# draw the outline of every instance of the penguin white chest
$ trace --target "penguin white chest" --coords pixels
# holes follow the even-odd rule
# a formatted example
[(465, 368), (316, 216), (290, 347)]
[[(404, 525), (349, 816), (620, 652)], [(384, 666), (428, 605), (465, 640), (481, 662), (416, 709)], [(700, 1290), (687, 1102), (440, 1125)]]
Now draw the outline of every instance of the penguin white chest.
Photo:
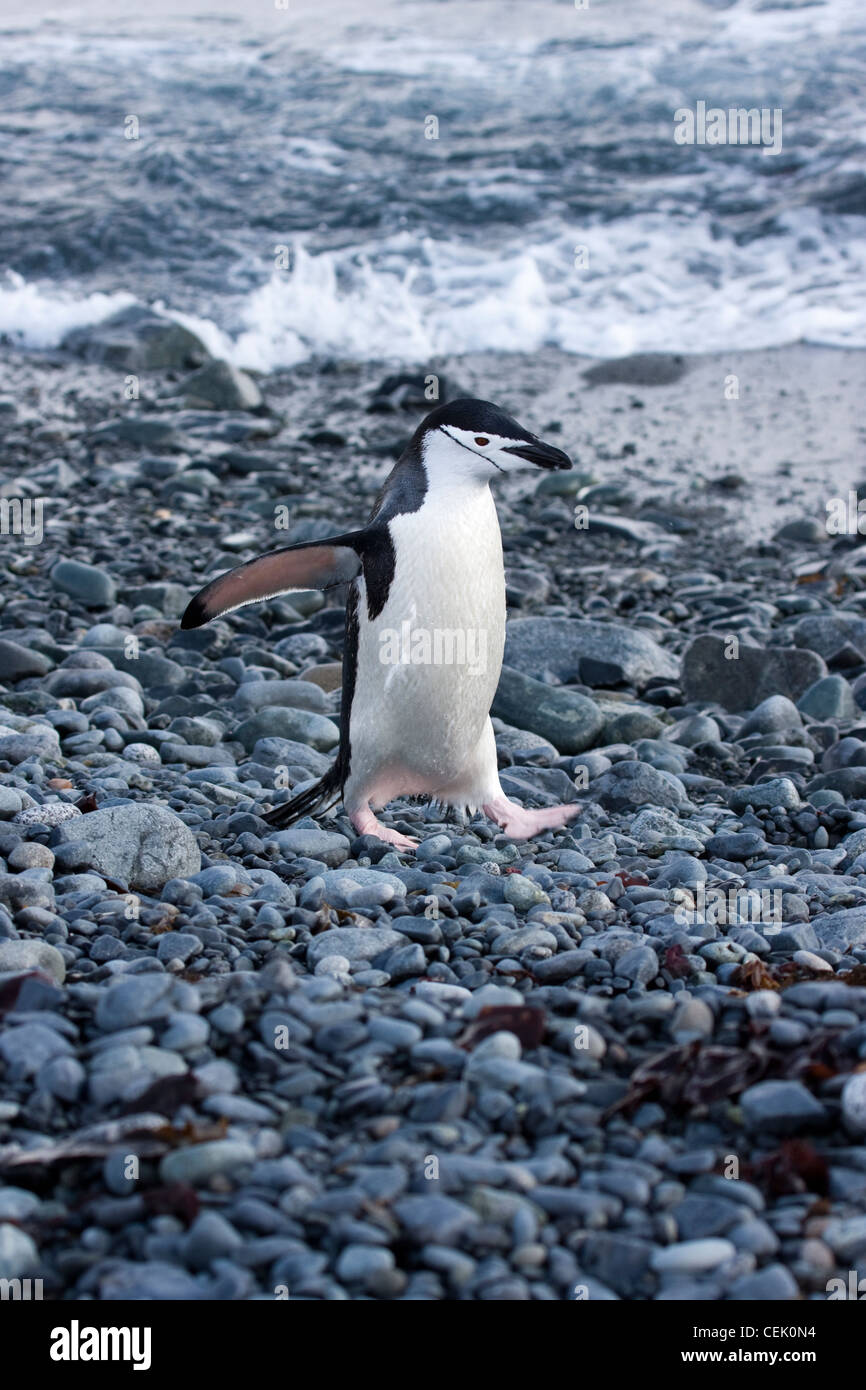
[(504, 644), (505, 584), (500, 530), (491, 491), (485, 486), (465, 490), (447, 489), (428, 496), (420, 510), (394, 517), (389, 524), (395, 551), (394, 575), (383, 611), (370, 621), (362, 583), (359, 608), (358, 668), (351, 720), (352, 780), (358, 777), (391, 797), (402, 792), (434, 794), (458, 779), (478, 747), (500, 675)]

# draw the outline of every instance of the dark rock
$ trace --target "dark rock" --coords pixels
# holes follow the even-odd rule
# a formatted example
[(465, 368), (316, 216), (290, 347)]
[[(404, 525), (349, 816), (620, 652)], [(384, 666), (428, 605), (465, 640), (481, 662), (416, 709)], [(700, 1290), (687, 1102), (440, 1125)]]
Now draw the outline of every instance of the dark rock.
[(771, 695), (783, 694), (794, 702), (816, 681), (826, 674), (826, 665), (814, 652), (791, 648), (763, 648), (739, 642), (736, 657), (729, 656), (729, 638), (705, 634), (694, 640), (684, 654), (681, 684), (687, 700), (717, 703), (731, 711), (749, 710)]
[(45, 675), (52, 669), (53, 663), (50, 658), (31, 647), (24, 647), (13, 641), (0, 640), (0, 681), (12, 683), (27, 677), (40, 677)]
[(89, 607), (109, 607), (115, 602), (116, 588), (114, 580), (106, 570), (74, 560), (59, 560), (51, 570), (51, 580), (55, 586)]
[(518, 728), (526, 729), (548, 740), (564, 755), (578, 753), (591, 746), (603, 728), (603, 717), (595, 703), (584, 695), (558, 687), (551, 687), (504, 665), (492, 708), (493, 715)]
[(63, 347), (90, 362), (95, 362), (120, 370), (135, 372), (197, 366), (209, 357), (207, 350), (196, 335), (180, 324), (142, 305), (134, 304), (117, 312), (101, 322), (72, 330), (63, 340)]
[(583, 372), (583, 379), (591, 386), (618, 384), (645, 386), (661, 386), (675, 384), (689, 371), (689, 364), (686, 358), (678, 354), (658, 353), (640, 353), (601, 362)]
[(674, 776), (662, 772), (644, 763), (633, 761), (623, 761), (616, 764), (594, 781), (587, 795), (608, 810), (628, 810), (638, 806), (648, 805), (670, 809), (675, 809), (687, 800), (685, 789)]
[(179, 391), (187, 408), (200, 408), (227, 411), (255, 411), (263, 406), (263, 397), (254, 380), (246, 373), (221, 360), (213, 360), (182, 381)]
[(613, 623), (604, 623), (586, 619), (536, 617), (512, 620), (506, 627), (505, 663), (529, 675), (548, 669), (562, 680), (575, 680), (578, 670), (583, 683), (616, 684), (625, 682), (640, 688), (653, 677), (674, 680), (678, 677), (678, 662), (645, 632)]

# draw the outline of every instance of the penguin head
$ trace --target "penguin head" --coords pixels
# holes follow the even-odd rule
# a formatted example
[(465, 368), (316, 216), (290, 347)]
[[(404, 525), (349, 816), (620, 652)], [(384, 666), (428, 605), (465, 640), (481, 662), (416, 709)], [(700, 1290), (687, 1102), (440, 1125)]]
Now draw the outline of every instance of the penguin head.
[(436, 408), (422, 422), (413, 441), (419, 448), (428, 471), (444, 477), (467, 477), (486, 483), (498, 473), (508, 473), (528, 463), (550, 470), (566, 470), (573, 466), (569, 456), (558, 448), (543, 442), (492, 403), (477, 399), (461, 398)]

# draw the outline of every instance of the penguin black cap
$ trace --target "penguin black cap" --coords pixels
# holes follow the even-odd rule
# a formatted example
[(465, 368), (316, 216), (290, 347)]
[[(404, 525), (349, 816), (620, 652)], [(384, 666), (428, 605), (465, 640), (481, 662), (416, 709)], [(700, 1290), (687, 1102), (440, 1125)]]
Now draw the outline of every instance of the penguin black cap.
[(419, 441), (426, 433), (450, 426), (455, 428), (522, 442), (504, 447), (504, 451), (514, 454), (541, 467), (553, 470), (572, 469), (572, 462), (565, 452), (540, 440), (494, 404), (483, 400), (471, 398), (458, 398), (431, 411), (424, 419), (416, 432), (415, 440)]

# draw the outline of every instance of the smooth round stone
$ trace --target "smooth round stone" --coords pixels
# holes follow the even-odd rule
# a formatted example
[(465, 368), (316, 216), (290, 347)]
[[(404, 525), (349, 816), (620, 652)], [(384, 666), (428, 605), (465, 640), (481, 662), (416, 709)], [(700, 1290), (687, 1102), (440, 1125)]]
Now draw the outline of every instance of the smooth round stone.
[(238, 870), (233, 864), (216, 864), (191, 876), (189, 882), (197, 885), (205, 897), (218, 896), (232, 891), (238, 884)]
[(550, 900), (547, 894), (531, 879), (519, 874), (511, 874), (506, 876), (504, 888), (504, 898), (506, 902), (511, 904), (519, 912), (526, 912), (532, 907), (539, 904), (548, 904)]
[(205, 1045), (209, 1037), (210, 1027), (207, 1019), (198, 1014), (178, 1012), (172, 1015), (170, 1024), (161, 1037), (161, 1044), (164, 1048), (180, 1052), (196, 1049)]
[(826, 961), (811, 951), (802, 949), (794, 952), (792, 959), (798, 965), (813, 972), (818, 975), (833, 975), (833, 967)]
[(351, 964), (348, 958), (342, 955), (336, 954), (324, 957), (318, 961), (315, 967), (315, 975), (319, 976), (323, 975), (338, 978), (349, 975), (351, 970)]
[(70, 559), (57, 561), (51, 571), (51, 580), (55, 587), (75, 598), (87, 606), (96, 607), (108, 607), (115, 603), (116, 591), (115, 582), (107, 570)]
[(175, 960), (185, 963), (192, 957), (202, 951), (202, 944), (199, 938), (192, 933), (168, 932), (160, 937), (157, 952), (157, 958), (166, 963)]
[(151, 974), (124, 977), (111, 984), (108, 989), (100, 994), (96, 1009), (96, 1023), (104, 1032), (115, 1032), (165, 1017), (172, 1011), (168, 996), (174, 983), (168, 974)]
[(423, 1037), (423, 1031), (416, 1023), (391, 1017), (380, 1017), (369, 1020), (368, 1029), (371, 1039), (382, 1043), (394, 1050), (405, 1050), (419, 1043)]
[(546, 960), (538, 962), (534, 967), (534, 974), (541, 983), (548, 984), (558, 983), (579, 975), (593, 958), (592, 952), (576, 949), (562, 952)]
[(797, 703), (800, 712), (818, 720), (855, 719), (860, 712), (848, 683), (841, 675), (832, 674), (821, 678), (808, 687)]
[(336, 1272), (338, 1279), (351, 1283), (356, 1282), (365, 1283), (384, 1272), (389, 1272), (395, 1267), (395, 1259), (391, 1250), (386, 1247), (362, 1244), (351, 1244), (344, 1247), (337, 1261)]
[(3, 1222), (0, 1226), (0, 1279), (17, 1279), (36, 1273), (39, 1261), (39, 1254), (37, 1246), (30, 1236), (16, 1226)]
[(616, 973), (637, 984), (647, 984), (658, 975), (660, 968), (659, 960), (654, 950), (647, 946), (638, 946), (625, 951), (616, 962)]
[(486, 1036), (473, 1050), (472, 1057), (474, 1064), (491, 1058), (503, 1058), (519, 1060), (522, 1054), (522, 1049), (520, 1041), (516, 1034), (506, 1030), (502, 1030)]
[(341, 834), (315, 829), (292, 827), (286, 830), (277, 831), (267, 837), (267, 843), (276, 844), (287, 859), (298, 857), (320, 860), (332, 868), (338, 868), (349, 855), (350, 841)]
[(757, 1018), (766, 1018), (773, 1017), (779, 1013), (782, 1007), (782, 1000), (780, 994), (771, 990), (758, 990), (747, 996), (745, 1002), (745, 1007), (750, 1016)]
[(866, 1134), (866, 1072), (856, 1072), (850, 1076), (843, 1087), (841, 1099), (843, 1120), (846, 1128), (853, 1135)]
[(718, 723), (712, 717), (703, 715), (694, 715), (685, 719), (675, 728), (675, 742), (686, 747), (693, 748), (700, 744), (708, 742), (717, 743), (721, 741), (721, 733)]
[(128, 630), (111, 623), (97, 623), (89, 628), (81, 640), (80, 646), (86, 648), (93, 647), (97, 648), (106, 647), (124, 646), (127, 638), (130, 634)]
[(774, 695), (765, 699), (748, 715), (739, 732), (739, 738), (754, 733), (774, 733), (789, 729), (798, 729), (803, 725), (800, 713), (795, 704), (787, 697), (780, 695)]
[(223, 1258), (230, 1258), (243, 1243), (240, 1235), (221, 1213), (211, 1211), (201, 1212), (190, 1228), (185, 1247), (186, 1261), (192, 1269), (207, 1269), (213, 1260)]
[(712, 1037), (715, 1025), (714, 1015), (710, 1007), (703, 999), (692, 998), (679, 1005), (671, 1022), (671, 1032), (676, 1042), (684, 1042)]
[(781, 777), (747, 786), (732, 788), (728, 794), (728, 804), (737, 814), (742, 813), (749, 804), (757, 809), (772, 809), (778, 807), (788, 810), (798, 810), (802, 804), (801, 799), (794, 783), (788, 777)]
[(825, 1107), (800, 1081), (769, 1080), (754, 1084), (743, 1092), (740, 1101), (746, 1127), (754, 1133), (773, 1135), (785, 1135), (812, 1131), (823, 1124), (826, 1118)]
[(126, 745), (122, 755), (127, 760), (141, 764), (161, 765), (161, 758), (158, 750), (150, 745), (144, 743), (136, 742)]
[(38, 868), (54, 868), (55, 856), (50, 848), (36, 842), (22, 842), (13, 849), (8, 859), (9, 866), (17, 871)]
[[(114, 671), (114, 667), (110, 658), (101, 652), (93, 651), (78, 650), (71, 653), (61, 664), (61, 670), (81, 671), (85, 670)], [(93, 693), (92, 691), (76, 691), (77, 695)], [(104, 688), (98, 685), (95, 689)]]
[(81, 816), (82, 812), (73, 803), (57, 801), (30, 807), (20, 812), (14, 816), (14, 822), (22, 825), (41, 824), (52, 827)]
[(845, 803), (845, 799), (841, 792), (835, 790), (830, 788), (822, 788), (809, 794), (809, 799), (812, 805), (818, 809), (826, 808), (832, 806), (843, 806)]
[(218, 1058), (194, 1069), (196, 1078), (205, 1092), (209, 1095), (214, 1094), (231, 1093), (237, 1090), (239, 1085), (239, 1079), (237, 1069), (234, 1064), (224, 1059)]
[(313, 937), (307, 949), (307, 965), (314, 969), (320, 960), (336, 954), (344, 957), (351, 961), (369, 961), (387, 950), (406, 945), (406, 936), (388, 928), (373, 927), (363, 928), (348, 927), (330, 930)]
[(0, 786), (0, 819), (8, 819), (16, 816), (23, 808), (22, 794), (12, 787)]
[(74, 828), (59, 829), (59, 840), (64, 841), (78, 839), (86, 841), (91, 847), (94, 867), (98, 872), (145, 892), (163, 887), (170, 879), (194, 874), (200, 869), (201, 857), (197, 841), (190, 827), (167, 807), (156, 802), (130, 802), (108, 805), (85, 816)]
[(208, 1022), (222, 1034), (230, 1036), (240, 1032), (244, 1025), (244, 1013), (237, 1005), (230, 1003), (224, 1003), (209, 1013)]
[(72, 1049), (69, 1040), (49, 1025), (37, 1022), (30, 1022), (7, 1028), (0, 1038), (0, 1055), (8, 1067), (12, 1079), (22, 1079), (36, 1074), (45, 1063), (59, 1056), (71, 1054)]
[(39, 970), (50, 976), (58, 984), (64, 983), (66, 972), (66, 962), (61, 952), (47, 942), (30, 939), (0, 941), (0, 973)]
[(254, 1164), (256, 1156), (255, 1151), (251, 1145), (242, 1140), (224, 1139), (202, 1143), (173, 1151), (163, 1157), (160, 1163), (160, 1176), (164, 1182), (183, 1182), (193, 1186), (204, 1183), (214, 1176), (231, 1173), (242, 1166)]
[(35, 1194), (28, 1190), (11, 1186), (0, 1188), (0, 1222), (23, 1222), (34, 1215), (41, 1205), (41, 1199)]
[(367, 989), (376, 989), (387, 985), (390, 980), (390, 975), (384, 971), (372, 969), (363, 969), (355, 972), (352, 977), (354, 983)]
[(599, 917), (610, 915), (615, 915), (614, 905), (606, 893), (599, 890), (587, 890), (581, 894), (578, 900), (578, 905), (582, 912), (588, 917), (594, 916)]
[(655, 886), (670, 886), (695, 887), (700, 883), (705, 882), (707, 875), (706, 867), (698, 860), (689, 855), (681, 854), (664, 865), (655, 881)]
[(5, 684), (14, 683), (27, 677), (40, 677), (46, 675), (53, 665), (52, 661), (36, 649), (8, 640), (0, 639), (0, 680)]
[(137, 719), (144, 719), (144, 705), (142, 696), (135, 690), (122, 685), (116, 685), (91, 696), (81, 702), (81, 709), (88, 714), (103, 709), (113, 709)]
[(500, 933), (491, 944), (491, 953), (497, 955), (512, 956), (534, 947), (541, 947), (554, 952), (557, 946), (556, 936), (541, 928), (530, 926)]
[(653, 1252), (650, 1262), (651, 1266), (657, 1273), (675, 1274), (697, 1274), (711, 1270), (736, 1256), (736, 1248), (729, 1240), (718, 1238), (708, 1238), (685, 1241)]
[(87, 1078), (84, 1068), (76, 1058), (68, 1056), (53, 1058), (40, 1069), (37, 1078), (37, 1089), (52, 1095), (58, 1099), (69, 1102), (75, 1101), (84, 1089)]
[(451, 854), (452, 850), (451, 838), (445, 834), (438, 834), (421, 841), (414, 853), (417, 861), (435, 860)]

